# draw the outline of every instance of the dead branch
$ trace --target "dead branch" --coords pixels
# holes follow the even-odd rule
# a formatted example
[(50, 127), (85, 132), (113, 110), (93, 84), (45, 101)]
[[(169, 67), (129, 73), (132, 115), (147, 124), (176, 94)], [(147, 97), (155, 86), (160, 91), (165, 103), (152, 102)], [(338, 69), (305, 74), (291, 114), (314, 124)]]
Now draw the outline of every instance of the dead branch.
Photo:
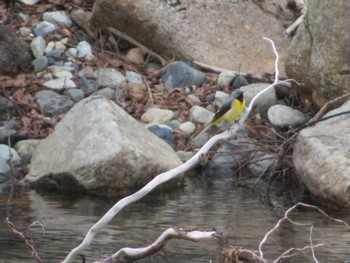
[(215, 235), (221, 235), (214, 230), (204, 230), (190, 229), (176, 228), (172, 227), (163, 232), (158, 238), (155, 242), (146, 247), (140, 248), (128, 248), (130, 247), (123, 248), (110, 257), (102, 261), (104, 263), (128, 263), (133, 262), (140, 259), (148, 257), (155, 254), (161, 250), (165, 246), (169, 240), (174, 239), (181, 239), (194, 242), (213, 240), (215, 241)]
[[(28, 247), (32, 254), (33, 260), (34, 258), (37, 262), (41, 263), (43, 262), (33, 245), (29, 242), (28, 238), (24, 236), (24, 234), (18, 230), (14, 224), (10, 221), (8, 217), (6, 219), (7, 226), (8, 225), (13, 233), (17, 235), (24, 240), (27, 247)], [(32, 226), (34, 224), (33, 222)]]
[[(263, 253), (262, 248), (264, 244), (267, 240), (270, 235), (278, 229), (282, 222), (287, 221), (293, 224), (293, 225), (302, 226), (308, 226), (313, 227), (313, 225), (308, 223), (303, 223), (297, 222), (293, 220), (288, 217), (291, 212), (300, 206), (303, 207), (311, 208), (316, 210), (322, 214), (329, 219), (342, 224), (350, 231), (350, 226), (345, 221), (338, 219), (334, 218), (330, 216), (318, 207), (313, 205), (310, 205), (300, 202), (290, 208), (285, 212), (284, 217), (281, 218), (272, 229), (267, 232), (262, 240), (259, 245), (259, 256), (263, 258)], [(293, 251), (300, 250), (298, 251), (303, 250), (309, 248), (313, 249), (318, 246), (325, 245), (323, 244), (319, 244), (314, 246), (312, 243), (311, 236), (310, 237), (310, 246), (307, 246), (302, 249), (298, 249), (294, 248), (290, 249), (286, 252), (283, 253), (278, 259), (279, 259), (286, 254), (287, 254)], [(311, 229), (310, 234), (311, 235), (312, 234), (312, 230)], [(278, 262), (277, 258), (274, 262)]]
[(306, 15), (307, 11), (307, 6), (304, 0), (294, 0), (295, 6), (296, 6), (296, 10), (300, 12), (301, 15), (300, 16), (292, 25), (287, 28), (285, 32), (289, 35), (296, 29), (303, 20)]
[(116, 35), (121, 38), (122, 38), (131, 43), (135, 45), (141, 49), (144, 53), (147, 53), (157, 58), (161, 62), (162, 66), (165, 66), (167, 63), (165, 59), (161, 56), (155, 52), (149, 49), (145, 46), (137, 41), (131, 37), (120, 31), (114, 28), (110, 27), (108, 27), (107, 30), (112, 33)]

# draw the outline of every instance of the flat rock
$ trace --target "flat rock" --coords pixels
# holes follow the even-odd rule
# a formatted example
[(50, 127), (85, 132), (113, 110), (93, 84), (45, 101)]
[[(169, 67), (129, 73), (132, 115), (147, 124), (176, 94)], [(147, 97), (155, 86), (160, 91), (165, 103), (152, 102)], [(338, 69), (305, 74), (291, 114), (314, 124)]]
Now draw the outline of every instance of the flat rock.
[(69, 78), (65, 77), (66, 78), (59, 78), (47, 81), (43, 83), (44, 86), (50, 89), (57, 90), (73, 88), (76, 88), (77, 86), (73, 80)]
[(43, 15), (43, 20), (46, 21), (65, 27), (71, 27), (72, 25), (72, 21), (70, 18), (68, 13), (64, 11), (55, 11), (51, 12), (45, 12)]
[[(149, 131), (113, 102), (100, 96), (93, 96), (79, 102), (56, 126), (54, 132), (41, 142), (37, 148), (32, 159), (29, 171), (22, 183), (45, 189), (54, 188), (64, 192), (71, 192), (86, 191), (91, 194), (106, 195), (113, 195), (143, 186), (158, 174), (178, 166), (182, 163), (170, 146)], [(179, 184), (179, 180), (172, 180), (166, 184), (172, 187)]]
[(267, 113), (269, 121), (270, 121), (273, 126), (281, 128), (296, 127), (304, 124), (309, 120), (308, 116), (298, 110), (292, 108), (284, 105), (273, 105), (268, 109), (268, 113)]
[(112, 87), (117, 88), (121, 86), (125, 81), (125, 78), (120, 72), (113, 68), (100, 68), (95, 71), (94, 74), (99, 85), (102, 85), (106, 87)]
[(39, 92), (35, 95), (35, 101), (39, 106), (39, 107), (43, 109), (45, 115), (48, 116), (55, 116), (60, 114), (65, 113), (71, 108), (73, 107), (74, 103), (70, 97), (64, 95), (60, 95), (53, 91), (48, 90), (44, 90)]
[(166, 109), (152, 108), (150, 109), (149, 109), (142, 115), (141, 120), (144, 122), (149, 123), (153, 123), (164, 124), (170, 121), (174, 116), (174, 112), (170, 110)]

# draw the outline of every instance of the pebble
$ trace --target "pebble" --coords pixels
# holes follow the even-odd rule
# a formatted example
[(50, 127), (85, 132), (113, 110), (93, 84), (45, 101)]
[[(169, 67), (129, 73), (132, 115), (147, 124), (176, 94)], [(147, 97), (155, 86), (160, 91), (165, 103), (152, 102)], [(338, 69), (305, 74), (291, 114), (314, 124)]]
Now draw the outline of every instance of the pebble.
[(129, 90), (130, 89), (141, 89), (145, 90), (146, 88), (146, 86), (141, 75), (137, 73), (132, 71), (128, 71), (125, 77), (127, 81)]
[(17, 17), (19, 22), (21, 23), (25, 23), (29, 20), (29, 16), (26, 14), (22, 13), (18, 13)]
[(0, 157), (0, 184), (4, 182), (5, 181), (7, 181), (11, 174), (11, 168), (7, 162), (4, 158)]
[[(180, 160), (184, 163), (186, 162), (195, 155), (195, 152), (189, 151), (177, 151), (176, 153)], [(187, 176), (187, 172), (188, 173), (192, 171), (187, 171), (186, 174)]]
[(164, 124), (158, 124), (154, 123), (146, 126), (147, 129), (158, 137), (165, 141), (167, 143), (174, 149), (176, 148), (175, 139), (172, 128)]
[(27, 139), (29, 140), (24, 140), (20, 141), (14, 145), (14, 148), (17, 152), (21, 158), (23, 160), (29, 163), (37, 147), (41, 141), (42, 140), (36, 139)]
[(232, 81), (236, 76), (236, 74), (232, 71), (224, 71), (220, 73), (217, 80), (217, 86), (222, 87), (224, 87), (229, 86)]
[(60, 66), (54, 65), (49, 67), (49, 71), (54, 74), (55, 73), (59, 72), (60, 71), (66, 71), (75, 72), (75, 68), (71, 66)]
[(173, 119), (166, 123), (166, 125), (167, 125), (173, 129), (174, 129), (178, 128), (181, 124), (181, 122), (179, 120)]
[(76, 48), (77, 49), (77, 53), (76, 57), (81, 58), (85, 58), (87, 56), (92, 54), (92, 50), (90, 45), (89, 43), (85, 41), (80, 41), (82, 42), (79, 42)]
[(31, 63), (34, 67), (34, 71), (37, 72), (41, 71), (48, 66), (48, 60), (46, 56), (42, 56), (38, 58), (33, 60)]
[(136, 47), (129, 50), (128, 51), (126, 54), (126, 59), (132, 63), (138, 65), (143, 65), (145, 62), (144, 57), (144, 53), (141, 48)]
[(211, 102), (215, 100), (215, 93), (210, 93), (205, 96), (205, 99), (207, 102)]
[(112, 87), (117, 88), (121, 86), (125, 81), (125, 79), (124, 75), (120, 73), (120, 72), (113, 68), (100, 68), (96, 70), (94, 74), (96, 78), (97, 83), (102, 86), (107, 87)]
[(74, 102), (69, 97), (64, 95), (60, 95), (53, 91), (48, 90), (44, 90), (39, 92), (35, 95), (35, 101), (44, 112), (45, 116), (50, 116), (50, 117), (65, 113), (71, 108), (74, 106)]
[(22, 28), (19, 28), (20, 35), (23, 37), (25, 37), (31, 34), (31, 30), (29, 28), (25, 27), (20, 27)]
[(12, 101), (4, 97), (0, 96), (0, 120), (6, 120), (10, 119), (14, 116), (17, 114), (16, 108)]
[(80, 89), (74, 88), (70, 89), (68, 89), (64, 91), (64, 95), (66, 95), (70, 97), (75, 103), (85, 98), (84, 92)]
[(192, 106), (190, 110), (190, 118), (193, 122), (198, 123), (206, 124), (210, 123), (210, 122), (214, 116), (214, 113), (200, 106), (196, 105), (194, 106)]
[(93, 62), (97, 61), (97, 57), (92, 54), (89, 54), (85, 56), (84, 61), (89, 62)]
[(64, 78), (71, 79), (73, 78), (73, 74), (69, 71), (59, 71), (54, 73), (53, 72), (53, 76), (56, 78)]
[(221, 91), (216, 91), (215, 95), (215, 99), (214, 101), (215, 105), (217, 105), (219, 109), (225, 101), (231, 96), (226, 93)]
[(66, 56), (69, 57), (77, 57), (78, 50), (75, 48), (69, 48), (65, 53)]
[(52, 80), (53, 79), (53, 75), (51, 73), (47, 73), (43, 75), (43, 79), (46, 81)]
[(170, 121), (174, 116), (174, 112), (170, 110), (166, 109), (153, 108), (149, 109), (142, 115), (141, 120), (146, 123), (153, 123), (164, 124)]
[(39, 36), (44, 37), (49, 34), (56, 30), (56, 29), (55, 25), (47, 21), (44, 21), (33, 27), (33, 32), (35, 36)]
[(244, 86), (249, 85), (249, 83), (246, 78), (241, 75), (237, 75), (234, 79), (232, 83), (231, 82), (231, 87), (234, 89), (238, 89)]
[(30, 45), (32, 52), (35, 58), (39, 58), (40, 57), (44, 54), (46, 46), (46, 44), (44, 38), (40, 36), (38, 36), (33, 39)]
[(60, 40), (62, 41), (57, 41), (55, 44), (55, 49), (60, 51), (60, 52), (64, 53), (66, 50), (67, 49), (66, 44), (64, 44), (65, 41)]
[(48, 22), (55, 23), (61, 26), (67, 27), (71, 27), (72, 25), (72, 21), (70, 18), (68, 13), (64, 11), (55, 11), (51, 12), (45, 12), (43, 15), (43, 20)]
[(48, 42), (45, 49), (45, 53), (47, 53), (51, 51), (55, 48), (55, 42), (51, 41), (49, 42)]
[[(4, 144), (0, 144), (0, 158), (4, 159), (6, 161), (12, 161), (15, 166), (19, 165), (23, 162), (22, 161), (20, 157), (16, 151), (12, 148)], [(10, 151), (11, 153), (12, 156), (10, 156)]]
[(116, 97), (116, 89), (107, 87), (108, 88), (104, 88), (97, 91), (97, 94), (100, 95), (101, 95), (109, 99), (114, 100)]
[(162, 75), (161, 77), (161, 81), (163, 82), (165, 87), (167, 88), (184, 87), (182, 88), (193, 86), (191, 85), (199, 86), (204, 82), (205, 78), (205, 74), (189, 66), (189, 65), (182, 61), (176, 61), (170, 64), (169, 64), (166, 70)]
[(196, 128), (194, 123), (190, 122), (192, 121), (188, 121), (183, 123), (179, 126), (179, 129), (188, 137), (194, 133)]
[(63, 55), (62, 51), (56, 48), (52, 50), (45, 55), (58, 59), (56, 58), (62, 58), (63, 56)]
[(66, 78), (59, 78), (51, 80), (50, 80), (43, 83), (44, 86), (50, 89), (57, 90), (64, 89), (75, 88), (77, 87), (74, 81), (70, 79)]
[(186, 97), (188, 97), (188, 99), (190, 99), (193, 104), (200, 104), (201, 102), (201, 100), (196, 96), (192, 94), (190, 94)]
[(273, 126), (280, 128), (296, 127), (305, 124), (309, 119), (309, 117), (300, 111), (284, 105), (275, 105), (270, 107), (267, 114), (269, 120)]
[(91, 93), (95, 92), (99, 89), (100, 85), (97, 82), (97, 81), (85, 78), (86, 77), (80, 77), (78, 80), (79, 86), (83, 91), (85, 93)]
[(89, 79), (94, 78), (95, 78), (94, 73), (94, 72), (93, 68), (89, 67), (86, 67), (82, 69), (78, 72), (78, 76), (80, 77), (84, 77)]

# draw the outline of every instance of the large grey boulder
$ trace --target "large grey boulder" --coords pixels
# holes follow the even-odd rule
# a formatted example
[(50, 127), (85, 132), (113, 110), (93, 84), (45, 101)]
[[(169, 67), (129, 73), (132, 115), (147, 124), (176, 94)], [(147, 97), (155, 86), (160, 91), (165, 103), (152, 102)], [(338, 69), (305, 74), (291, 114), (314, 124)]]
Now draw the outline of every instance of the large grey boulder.
[[(141, 187), (160, 173), (181, 165), (181, 162), (171, 147), (150, 132), (113, 102), (108, 100), (101, 96), (94, 96), (83, 100), (76, 104), (57, 125), (53, 133), (40, 142), (33, 156), (28, 173), (22, 182), (27, 184), (48, 189), (53, 188), (67, 192), (85, 191), (96, 194), (105, 195), (118, 194), (118, 190), (129, 190)], [(178, 184), (179, 180), (172, 180), (170, 184)]]
[(289, 78), (292, 78), (304, 84), (301, 90), (306, 95), (315, 103), (320, 107), (327, 101), (345, 93), (350, 91), (350, 44), (350, 18), (349, 14), (350, 6), (350, 1), (346, 0), (333, 1), (323, 0), (308, 0), (308, 11), (304, 20), (299, 26), (289, 48), (286, 64), (286, 72)]
[[(315, 126), (303, 129), (298, 136), (297, 141), (294, 147), (293, 160), (295, 167), (297, 176), (301, 179), (313, 195), (319, 201), (324, 201), (342, 206), (350, 207), (350, 114), (345, 114), (317, 123)], [(348, 101), (339, 108), (331, 111), (324, 116), (328, 116), (350, 110), (350, 101)]]
[[(92, 23), (100, 28), (112, 27), (127, 35), (166, 58), (172, 59), (175, 55), (177, 60), (183, 60), (188, 61), (195, 60), (220, 67), (243, 72), (265, 73), (274, 71), (274, 63), (275, 57), (270, 46), (262, 38), (268, 37), (274, 40), (281, 57), (282, 65), (285, 60), (289, 41), (284, 32), (284, 24), (292, 23), (293, 17), (292, 13), (280, 6), (281, 2), (276, 0), (266, 1), (209, 1), (205, 0), (189, 1), (177, 1), (173, 4), (163, 0), (96, 0), (93, 8)], [(284, 66), (280, 68), (284, 72)]]

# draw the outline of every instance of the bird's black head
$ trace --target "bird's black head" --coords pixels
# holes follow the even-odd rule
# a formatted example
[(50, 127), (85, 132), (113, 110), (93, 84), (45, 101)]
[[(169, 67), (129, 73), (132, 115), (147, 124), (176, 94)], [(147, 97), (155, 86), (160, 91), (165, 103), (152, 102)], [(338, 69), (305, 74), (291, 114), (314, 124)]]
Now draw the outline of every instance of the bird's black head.
[(241, 91), (236, 91), (234, 94), (234, 98), (240, 101), (241, 102), (243, 102), (243, 98), (244, 100), (243, 96), (243, 92)]

